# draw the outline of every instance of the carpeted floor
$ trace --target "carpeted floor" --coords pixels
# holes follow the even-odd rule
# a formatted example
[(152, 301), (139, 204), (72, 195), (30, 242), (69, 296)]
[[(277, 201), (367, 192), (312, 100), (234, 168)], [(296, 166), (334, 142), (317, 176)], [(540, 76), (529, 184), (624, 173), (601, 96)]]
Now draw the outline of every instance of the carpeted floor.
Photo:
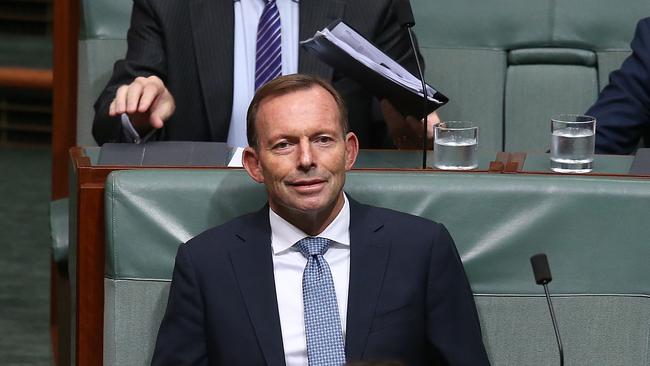
[(50, 150), (43, 148), (34, 149), (20, 148), (0, 148), (0, 366), (27, 365), (51, 365), (51, 352), (49, 332), (49, 308), (50, 244), (48, 211), (50, 196)]

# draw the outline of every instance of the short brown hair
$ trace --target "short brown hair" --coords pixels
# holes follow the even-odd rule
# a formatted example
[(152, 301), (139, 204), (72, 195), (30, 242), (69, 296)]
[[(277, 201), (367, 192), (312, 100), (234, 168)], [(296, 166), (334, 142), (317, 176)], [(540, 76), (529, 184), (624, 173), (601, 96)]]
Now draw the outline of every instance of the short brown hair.
[(256, 129), (256, 123), (258, 110), (262, 101), (270, 97), (277, 96), (300, 90), (306, 90), (315, 87), (320, 87), (326, 90), (335, 100), (339, 113), (339, 121), (344, 135), (349, 132), (347, 109), (343, 100), (339, 93), (327, 82), (322, 79), (315, 76), (303, 74), (293, 74), (279, 77), (267, 83), (257, 90), (249, 106), (247, 114), (247, 138), (249, 146), (257, 149), (258, 141), (258, 137)]

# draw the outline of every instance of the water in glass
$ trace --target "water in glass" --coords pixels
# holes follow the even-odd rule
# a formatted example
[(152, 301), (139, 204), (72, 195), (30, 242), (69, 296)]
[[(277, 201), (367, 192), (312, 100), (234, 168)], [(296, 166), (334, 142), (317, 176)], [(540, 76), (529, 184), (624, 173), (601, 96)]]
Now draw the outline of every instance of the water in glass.
[(552, 131), (551, 148), (551, 170), (563, 173), (584, 173), (592, 171), (594, 148), (594, 133), (592, 129), (571, 127), (566, 127)]
[(439, 169), (448, 170), (468, 170), (478, 168), (477, 145), (477, 138), (460, 138), (452, 136), (436, 139), (434, 149), (434, 166)]

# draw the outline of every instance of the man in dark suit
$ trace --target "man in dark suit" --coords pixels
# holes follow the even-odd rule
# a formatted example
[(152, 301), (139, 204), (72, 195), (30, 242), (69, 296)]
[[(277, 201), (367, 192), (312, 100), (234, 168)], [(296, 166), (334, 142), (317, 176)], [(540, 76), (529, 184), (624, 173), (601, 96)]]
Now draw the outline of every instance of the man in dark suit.
[(203, 233), (179, 247), (166, 312), (159, 331), (152, 365), (341, 365), (347, 361), (372, 360), (394, 360), (410, 365), (488, 365), (473, 297), (453, 241), (444, 226), (419, 217), (358, 203), (343, 193), (346, 172), (353, 166), (358, 150), (358, 139), (348, 130), (344, 102), (329, 84), (314, 77), (298, 74), (275, 79), (258, 90), (248, 111), (248, 146), (243, 155), (244, 167), (253, 180), (265, 185), (268, 195), (268, 206)]
[(632, 53), (624, 62), (620, 68), (611, 74), (609, 84), (602, 90), (597, 101), (586, 113), (597, 118), (595, 148), (597, 153), (612, 154), (631, 154), (639, 144), (642, 136), (647, 147), (650, 142), (650, 18), (646, 18), (639, 21), (634, 38), (631, 44)]
[[(242, 1), (222, 0), (134, 0), (131, 25), (128, 35), (128, 50), (125, 59), (117, 62), (110, 80), (95, 104), (95, 119), (93, 125), (93, 136), (100, 145), (106, 142), (124, 142), (127, 135), (120, 117), (125, 111), (141, 137), (153, 128), (159, 129), (154, 138), (162, 140), (227, 141), (233, 110), (233, 89), (236, 79), (233, 74), (238, 65), (234, 65), (235, 31), (236, 19), (233, 7)], [(416, 70), (414, 56), (407, 36), (397, 22), (392, 0), (285, 0), (299, 9), (297, 38), (302, 41), (340, 17), (377, 46), (412, 72)], [(349, 108), (351, 128), (359, 137), (362, 147), (384, 147), (391, 142), (376, 101), (355, 82), (345, 77), (300, 48), (297, 52), (297, 71), (318, 76), (331, 82), (344, 97)], [(392, 119), (390, 129), (401, 136), (412, 135), (412, 141), (419, 141), (420, 123), (412, 119)], [(243, 115), (249, 100), (243, 104)], [(291, 19), (283, 19), (285, 26)], [(432, 116), (431, 125), (438, 117)], [(253, 0), (260, 3), (264, 0)]]

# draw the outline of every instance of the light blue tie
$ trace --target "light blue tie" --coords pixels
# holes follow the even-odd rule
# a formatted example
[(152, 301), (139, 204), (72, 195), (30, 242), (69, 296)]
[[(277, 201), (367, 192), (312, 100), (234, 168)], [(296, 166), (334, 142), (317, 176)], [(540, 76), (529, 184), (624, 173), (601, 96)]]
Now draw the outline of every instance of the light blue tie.
[(266, 4), (264, 8), (258, 24), (256, 53), (255, 91), (269, 81), (281, 75), (282, 68), (281, 51), (281, 28), (280, 15), (275, 0), (266, 0)]
[(331, 242), (327, 239), (318, 237), (307, 237), (297, 242), (295, 246), (308, 259), (303, 275), (304, 318), (306, 331), (308, 362), (309, 366), (339, 366), (345, 363), (344, 341), (341, 326), (334, 284), (330, 269), (323, 256)]

